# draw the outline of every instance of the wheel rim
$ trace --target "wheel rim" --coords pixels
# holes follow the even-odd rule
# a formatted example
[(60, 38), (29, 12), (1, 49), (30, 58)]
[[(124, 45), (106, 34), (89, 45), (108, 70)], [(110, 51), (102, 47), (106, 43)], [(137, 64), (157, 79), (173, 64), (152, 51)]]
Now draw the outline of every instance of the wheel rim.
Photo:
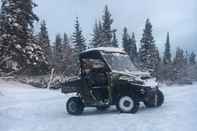
[(70, 112), (76, 112), (77, 110), (77, 103), (73, 101), (70, 101), (68, 105), (68, 108)]
[(125, 97), (120, 98), (119, 102), (119, 106), (122, 111), (126, 112), (130, 112), (134, 106), (134, 103), (131, 97), (127, 96), (123, 96)]

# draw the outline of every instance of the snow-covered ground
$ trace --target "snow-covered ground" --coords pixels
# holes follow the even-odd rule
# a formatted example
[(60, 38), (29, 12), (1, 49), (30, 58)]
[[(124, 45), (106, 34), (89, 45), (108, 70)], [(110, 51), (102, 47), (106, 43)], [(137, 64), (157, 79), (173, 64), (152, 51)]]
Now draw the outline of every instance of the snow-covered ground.
[(163, 106), (159, 108), (151, 109), (147, 109), (142, 106), (137, 114), (121, 114), (117, 112), (115, 108), (112, 108), (108, 111), (102, 113), (93, 108), (86, 109), (82, 116), (74, 116), (70, 115), (65, 112), (65, 103), (69, 96), (63, 95), (60, 91), (56, 91), (44, 89), (39, 89), (26, 85), (15, 82), (6, 82), (0, 79), (0, 131), (197, 131), (197, 84), (186, 86), (178, 87), (180, 86), (166, 87), (161, 88), (163, 89), (165, 96), (165, 102)]

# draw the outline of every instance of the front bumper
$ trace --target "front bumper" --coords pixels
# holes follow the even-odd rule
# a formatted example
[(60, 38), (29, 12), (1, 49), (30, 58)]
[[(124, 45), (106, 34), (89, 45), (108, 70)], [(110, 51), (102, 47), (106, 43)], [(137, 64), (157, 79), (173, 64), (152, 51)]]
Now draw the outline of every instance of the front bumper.
[(156, 78), (154, 78), (150, 79), (144, 80), (144, 86), (145, 86), (149, 87), (154, 88), (158, 87), (158, 83), (156, 82)]

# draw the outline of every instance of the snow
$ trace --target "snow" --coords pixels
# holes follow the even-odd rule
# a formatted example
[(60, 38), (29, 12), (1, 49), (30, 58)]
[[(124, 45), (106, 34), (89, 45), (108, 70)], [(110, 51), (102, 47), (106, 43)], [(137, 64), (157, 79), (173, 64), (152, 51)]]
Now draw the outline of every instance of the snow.
[(62, 94), (59, 90), (55, 91), (46, 89), (38, 89), (27, 85), (12, 81), (8, 81), (0, 80), (0, 127), (1, 131), (130, 131), (196, 131), (197, 129), (197, 98), (196, 100), (197, 92), (197, 83), (193, 85), (183, 86), (161, 87), (165, 95), (165, 101), (164, 105), (158, 108), (152, 109), (147, 109), (142, 106), (137, 114), (122, 114), (117, 112), (115, 108), (111, 108), (109, 111), (101, 112), (96, 111), (96, 109), (92, 108), (85, 109), (85, 112), (80, 116), (74, 116), (70, 115), (65, 112), (65, 103), (69, 96)]
[(32, 53), (34, 49), (32, 48), (34, 47), (29, 46), (26, 46), (26, 49), (30, 50)]
[(124, 49), (122, 48), (108, 47), (99, 47), (97, 48), (93, 48), (83, 51), (85, 52), (94, 51), (95, 50), (107, 52), (112, 52), (121, 53), (125, 53)]
[(151, 87), (155, 87), (159, 86), (159, 84), (156, 80), (156, 78), (153, 78), (145, 80), (145, 84), (143, 85)]
[(17, 44), (16, 47), (17, 49), (21, 49), (22, 48), (21, 45)]
[(17, 23), (14, 23), (14, 26), (19, 27), (17, 26), (21, 26)]

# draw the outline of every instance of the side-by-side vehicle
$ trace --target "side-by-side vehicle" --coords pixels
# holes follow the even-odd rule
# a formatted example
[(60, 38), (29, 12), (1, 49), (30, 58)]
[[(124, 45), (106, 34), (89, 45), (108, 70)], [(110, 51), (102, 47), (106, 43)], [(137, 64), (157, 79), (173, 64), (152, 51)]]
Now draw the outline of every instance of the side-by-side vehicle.
[(62, 88), (62, 93), (76, 93), (76, 96), (71, 97), (67, 102), (67, 111), (69, 114), (78, 115), (82, 113), (85, 107), (96, 107), (99, 111), (105, 110), (114, 104), (120, 112), (127, 113), (136, 113), (139, 108), (140, 102), (143, 102), (146, 107), (158, 107), (162, 105), (164, 101), (164, 96), (160, 89), (159, 89), (155, 79), (151, 76), (149, 72), (140, 71), (133, 63), (130, 59), (128, 55), (120, 48), (101, 47), (87, 50), (81, 53), (79, 57), (80, 63), (80, 75), (69, 79)]

